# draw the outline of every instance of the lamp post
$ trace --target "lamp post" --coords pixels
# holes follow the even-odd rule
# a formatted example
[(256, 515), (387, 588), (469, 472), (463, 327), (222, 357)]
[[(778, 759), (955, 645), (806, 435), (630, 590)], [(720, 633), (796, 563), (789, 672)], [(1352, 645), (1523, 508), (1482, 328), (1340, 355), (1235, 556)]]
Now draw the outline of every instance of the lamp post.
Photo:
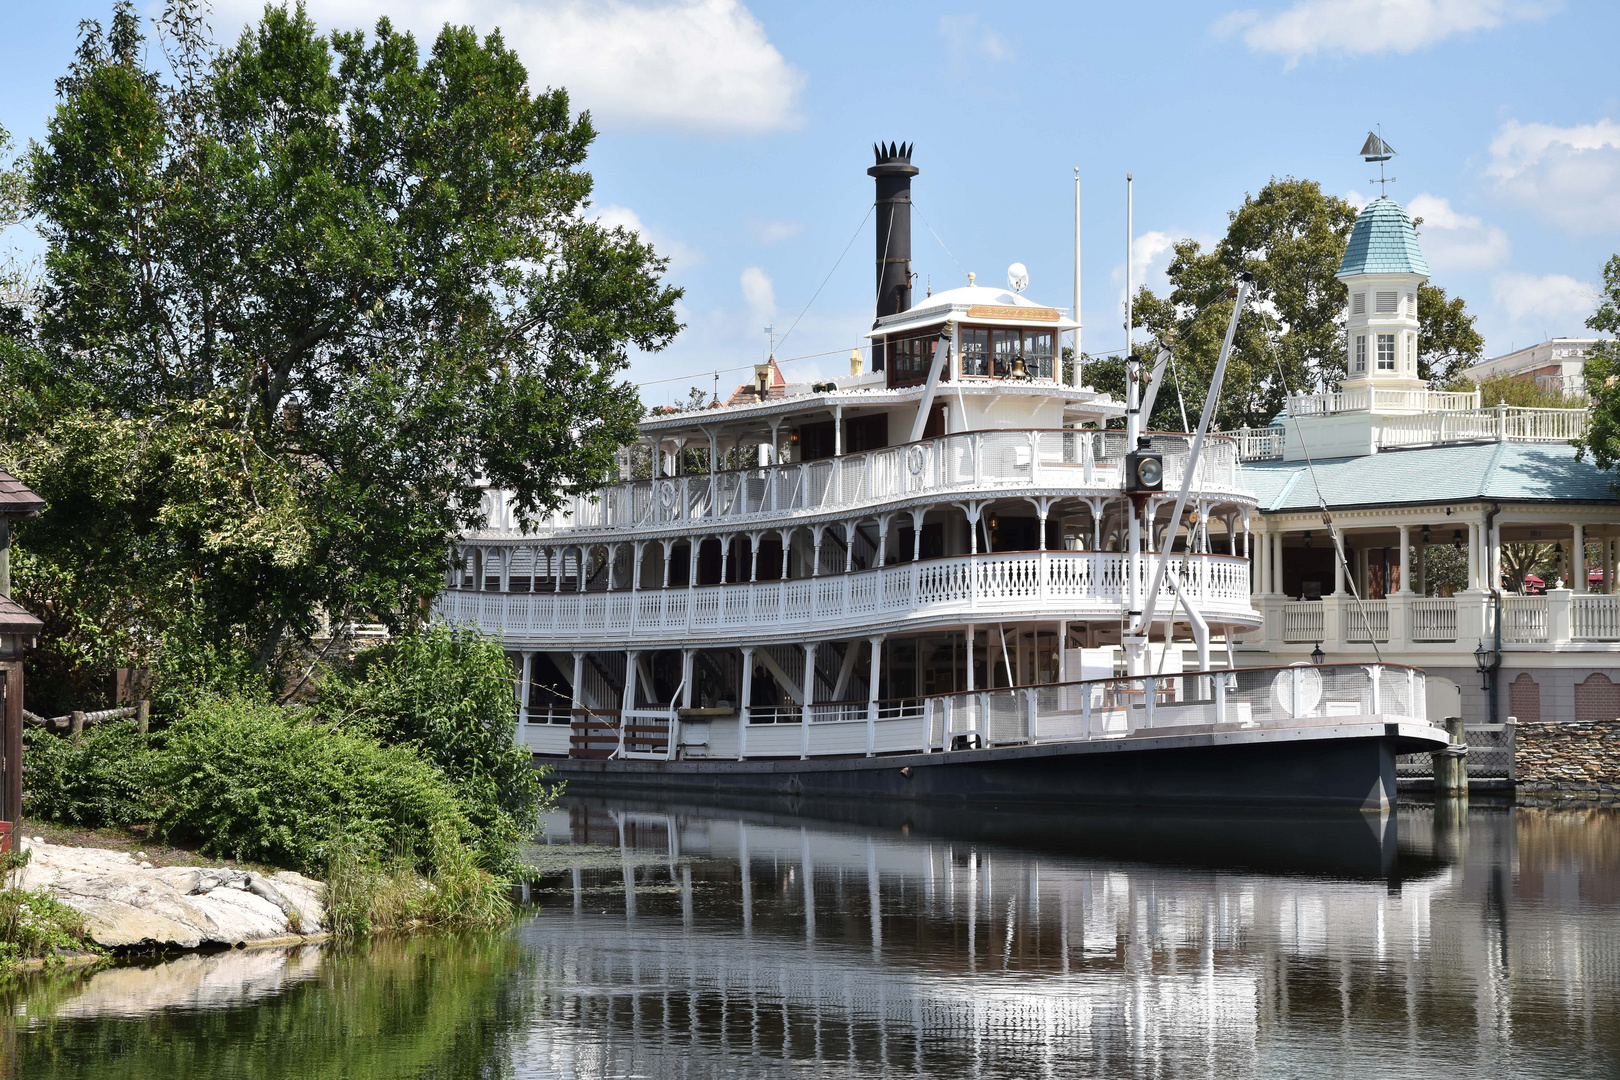
[(1494, 665), (1495, 655), (1494, 650), (1487, 647), (1481, 639), (1474, 653), (1477, 671), (1482, 675), (1482, 691), (1489, 691), (1489, 673)]

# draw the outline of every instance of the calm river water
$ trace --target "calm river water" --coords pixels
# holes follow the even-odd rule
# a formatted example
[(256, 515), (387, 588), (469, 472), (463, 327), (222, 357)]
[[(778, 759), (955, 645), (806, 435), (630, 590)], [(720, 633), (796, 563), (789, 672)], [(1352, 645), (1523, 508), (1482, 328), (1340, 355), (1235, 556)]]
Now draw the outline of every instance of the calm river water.
[(1620, 1075), (1620, 813), (1476, 807), (1461, 817), (1417, 806), (1383, 819), (1359, 815), (1297, 819), (1091, 812), (1054, 816), (989, 811), (751, 803), (728, 807), (571, 798), (551, 821), (532, 907), (509, 934), (372, 943), (357, 949), (250, 950), (17, 982), (2, 988), (8, 1075), (23, 1077), (368, 1078), (912, 1076), (947, 1077), (1592, 1077)]

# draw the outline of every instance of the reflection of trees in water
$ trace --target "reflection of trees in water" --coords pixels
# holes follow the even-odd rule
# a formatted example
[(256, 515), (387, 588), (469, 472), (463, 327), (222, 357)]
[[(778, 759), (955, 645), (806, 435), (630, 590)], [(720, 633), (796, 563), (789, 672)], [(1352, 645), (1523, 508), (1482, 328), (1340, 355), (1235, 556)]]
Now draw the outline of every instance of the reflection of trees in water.
[[(2, 992), (19, 1076), (443, 1077), (800, 1076), (1292, 1076), (1607, 1075), (1620, 1055), (1620, 956), (1611, 925), (1620, 896), (1620, 813), (1506, 810), (1451, 814), (1406, 807), (1399, 816), (1399, 858), (1385, 859), (1397, 831), (1362, 815), (1306, 820), (1220, 820), (1200, 834), (1193, 818), (1090, 813), (985, 823), (988, 810), (925, 823), (909, 809), (893, 826), (815, 821), (785, 813), (580, 806), (553, 831), (593, 846), (545, 848), (541, 908), (506, 938), (382, 941), (353, 952), (255, 950), (18, 984)], [(1229, 845), (1198, 859), (1216, 839)]]
[[(36, 1078), (240, 1077), (255, 1080), (373, 1077), (498, 1078), (514, 1075), (508, 1036), (523, 1012), (525, 954), (508, 936), (480, 936), (379, 940), (343, 949), (253, 950), (180, 960), (227, 965), (251, 958), (263, 993), (245, 995), (235, 1004), (203, 994), (166, 976), (164, 963), (146, 972), (127, 969), (41, 977), (10, 984), (0, 994), (15, 1036), (13, 1076)], [(278, 980), (263, 959), (279, 959), (286, 975)], [(75, 1004), (89, 998), (96, 1008), (76, 1017)], [(128, 995), (106, 992), (108, 982), (127, 985)], [(174, 999), (163, 998), (164, 985), (177, 990)], [(220, 970), (221, 985), (232, 977)]]

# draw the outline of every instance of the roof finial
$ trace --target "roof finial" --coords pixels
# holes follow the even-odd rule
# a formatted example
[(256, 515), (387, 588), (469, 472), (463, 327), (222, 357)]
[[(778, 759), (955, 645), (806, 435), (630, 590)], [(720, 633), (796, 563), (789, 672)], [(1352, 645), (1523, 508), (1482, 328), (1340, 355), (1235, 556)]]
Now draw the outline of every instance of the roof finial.
[(1386, 196), (1385, 185), (1390, 182), (1395, 182), (1396, 178), (1386, 177), (1384, 163), (1390, 160), (1397, 152), (1382, 139), (1380, 123), (1376, 132), (1370, 131), (1359, 154), (1369, 163), (1376, 162), (1380, 164), (1380, 177), (1375, 181), (1368, 182), (1380, 184), (1380, 197)]

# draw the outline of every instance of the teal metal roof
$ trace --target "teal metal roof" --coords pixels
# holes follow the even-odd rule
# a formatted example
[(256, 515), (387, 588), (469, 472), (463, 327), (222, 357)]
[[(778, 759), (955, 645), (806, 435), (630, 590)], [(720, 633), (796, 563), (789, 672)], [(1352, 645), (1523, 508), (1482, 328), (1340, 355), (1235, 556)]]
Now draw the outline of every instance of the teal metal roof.
[(1364, 208), (1358, 216), (1348, 243), (1346, 252), (1336, 276), (1340, 278), (1358, 274), (1377, 273), (1409, 273), (1427, 276), (1430, 272), (1419, 245), (1415, 227), (1403, 207), (1388, 197), (1380, 197)]
[(1372, 455), (1314, 461), (1316, 484), (1305, 462), (1265, 461), (1244, 463), (1240, 483), (1257, 494), (1262, 512), (1297, 512), (1318, 508), (1317, 483), (1330, 510), (1460, 502), (1537, 502), (1620, 503), (1612, 484), (1619, 476), (1598, 469), (1590, 460), (1577, 461), (1572, 445), (1504, 442), (1383, 451)]

